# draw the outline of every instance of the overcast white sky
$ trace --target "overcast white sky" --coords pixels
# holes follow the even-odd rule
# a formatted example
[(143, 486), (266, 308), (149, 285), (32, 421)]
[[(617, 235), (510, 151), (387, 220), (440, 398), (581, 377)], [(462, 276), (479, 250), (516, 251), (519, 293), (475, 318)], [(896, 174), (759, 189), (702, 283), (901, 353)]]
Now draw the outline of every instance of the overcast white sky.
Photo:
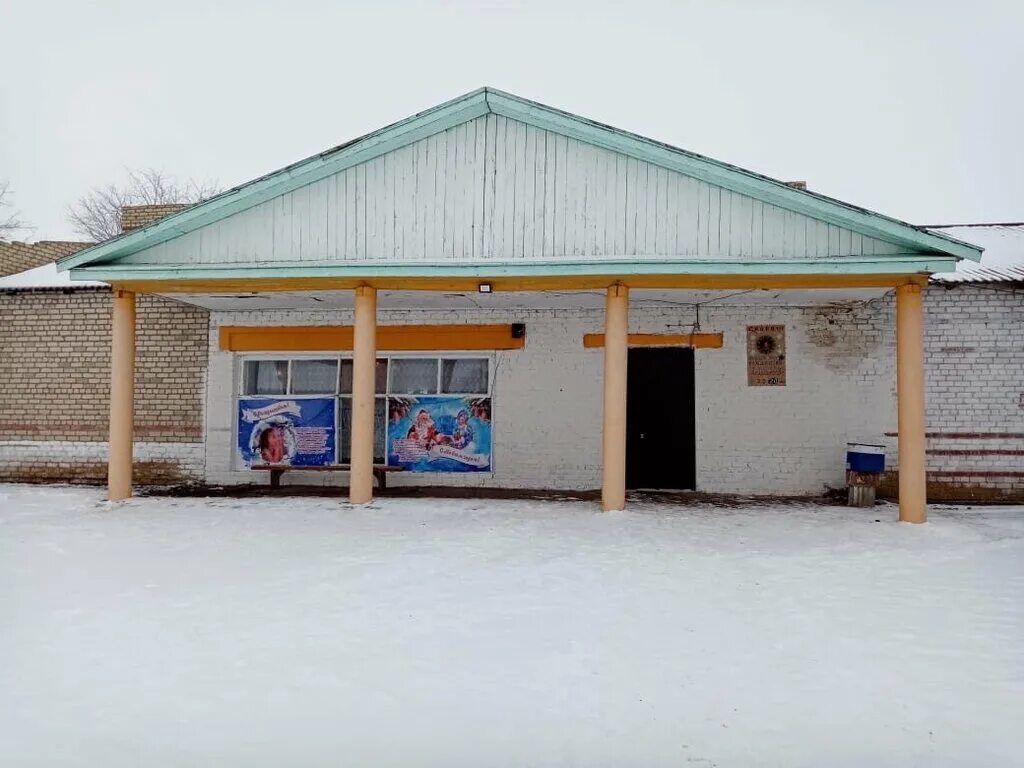
[(36, 227), (35, 240), (71, 237), (64, 208), (91, 187), (124, 178), (125, 169), (149, 167), (232, 186), (480, 86), (489, 85), (779, 178), (807, 180), (818, 191), (918, 223), (1024, 220), (1024, 1), (842, 2), (507, 2), (455, 3), (215, 0), (68, 2), (0, 0), (0, 177), (9, 179), (22, 215)]

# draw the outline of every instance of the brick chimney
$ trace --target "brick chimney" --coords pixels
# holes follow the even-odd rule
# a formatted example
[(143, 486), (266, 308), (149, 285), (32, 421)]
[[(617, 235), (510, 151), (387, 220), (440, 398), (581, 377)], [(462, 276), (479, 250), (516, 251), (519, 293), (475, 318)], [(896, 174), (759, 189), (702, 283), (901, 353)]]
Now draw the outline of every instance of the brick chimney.
[(123, 233), (144, 227), (158, 220), (191, 206), (187, 203), (163, 203), (154, 204), (123, 206), (121, 210), (121, 227)]

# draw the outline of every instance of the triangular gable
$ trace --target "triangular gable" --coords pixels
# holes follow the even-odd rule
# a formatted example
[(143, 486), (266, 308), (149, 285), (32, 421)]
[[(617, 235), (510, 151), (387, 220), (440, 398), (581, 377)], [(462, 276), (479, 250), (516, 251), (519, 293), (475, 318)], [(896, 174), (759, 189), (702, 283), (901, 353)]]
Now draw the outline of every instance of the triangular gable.
[[(613, 257), (665, 257), (759, 259), (929, 254), (978, 260), (980, 249), (888, 217), (492, 89), (481, 89), (231, 190), (170, 217), (62, 260), (61, 269), (112, 263), (275, 264), (290, 262), (437, 260), (439, 254), (454, 261), (560, 258), (571, 262)], [(447, 233), (436, 215), (436, 177), (450, 179), (452, 204), (460, 207), (462, 222)], [(661, 224), (648, 213), (652, 206), (692, 211), (705, 225), (667, 214)], [(372, 243), (366, 239), (379, 214), (390, 222), (412, 215), (396, 229), (389, 224)], [(307, 249), (283, 248), (262, 256), (246, 244), (307, 244)], [(735, 238), (727, 237), (722, 217), (739, 224)], [(352, 240), (350, 231), (363, 224), (363, 241)], [(558, 182), (559, 161), (565, 174), (561, 189), (547, 189)], [(553, 220), (559, 207), (574, 224)], [(291, 215), (304, 205), (313, 217)], [(516, 162), (533, 164), (517, 174)]]

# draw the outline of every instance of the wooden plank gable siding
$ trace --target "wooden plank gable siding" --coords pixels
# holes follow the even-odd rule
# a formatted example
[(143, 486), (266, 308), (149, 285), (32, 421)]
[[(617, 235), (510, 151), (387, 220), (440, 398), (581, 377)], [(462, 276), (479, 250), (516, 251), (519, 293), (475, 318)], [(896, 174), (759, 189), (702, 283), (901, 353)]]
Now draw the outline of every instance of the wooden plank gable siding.
[(897, 246), (758, 201), (653, 164), (490, 113), (434, 135), (124, 259), (124, 264), (315, 264), (370, 261), (407, 262), (500, 261), (572, 258), (670, 257), (738, 259), (776, 259), (882, 255), (902, 252)]

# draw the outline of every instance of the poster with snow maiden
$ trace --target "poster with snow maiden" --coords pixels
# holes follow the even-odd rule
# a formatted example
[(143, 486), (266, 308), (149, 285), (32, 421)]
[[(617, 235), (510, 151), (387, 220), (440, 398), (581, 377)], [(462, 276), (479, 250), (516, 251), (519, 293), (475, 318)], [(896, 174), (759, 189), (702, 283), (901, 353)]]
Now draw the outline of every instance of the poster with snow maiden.
[(491, 468), (491, 398), (438, 396), (392, 397), (388, 399), (388, 463), (415, 472), (489, 472)]
[(335, 398), (292, 399), (251, 398), (239, 400), (237, 445), (242, 462), (246, 467), (259, 464), (271, 464), (301, 466), (314, 466), (335, 463)]

